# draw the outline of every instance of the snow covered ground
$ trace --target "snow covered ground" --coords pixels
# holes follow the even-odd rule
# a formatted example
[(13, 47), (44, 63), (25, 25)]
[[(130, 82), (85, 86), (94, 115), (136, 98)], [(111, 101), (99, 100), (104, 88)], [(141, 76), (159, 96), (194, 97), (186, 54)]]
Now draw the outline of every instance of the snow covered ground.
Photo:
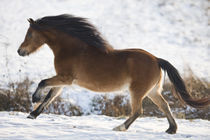
[(26, 117), (28, 114), (17, 112), (0, 112), (0, 139), (6, 140), (9, 139), (17, 140), (18, 139), (31, 139), (29, 140), (37, 139), (65, 139), (72, 140), (70, 139), (87, 140), (137, 140), (141, 139), (144, 140), (165, 140), (174, 140), (210, 140), (210, 122), (203, 120), (185, 120), (177, 119), (178, 127), (177, 135), (170, 135), (164, 132), (168, 127), (168, 123), (166, 118), (153, 118), (148, 117), (144, 118), (138, 118), (130, 128), (127, 132), (120, 132), (112, 131), (112, 128), (124, 122), (126, 118), (119, 119), (111, 117), (95, 115), (76, 117), (69, 117), (61, 115), (51, 115), (43, 114), (35, 120), (27, 119)]

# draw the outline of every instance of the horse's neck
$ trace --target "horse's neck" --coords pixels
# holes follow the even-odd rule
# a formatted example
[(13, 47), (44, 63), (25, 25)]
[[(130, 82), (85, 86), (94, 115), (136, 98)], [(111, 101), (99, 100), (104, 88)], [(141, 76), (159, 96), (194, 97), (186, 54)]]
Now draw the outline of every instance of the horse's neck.
[(65, 52), (67, 54), (84, 52), (85, 51), (89, 53), (89, 54), (93, 53), (94, 54), (99, 54), (108, 53), (109, 51), (113, 51), (112, 47), (108, 47), (107, 50), (103, 50), (103, 51), (98, 48), (92, 47), (88, 47), (88, 45), (79, 39), (75, 38), (76, 37), (71, 37), (71, 36), (64, 33), (54, 31), (50, 31), (50, 32), (45, 33), (46, 39), (47, 37), (47, 42), (46, 42), (49, 47), (50, 47), (53, 52), (55, 56), (60, 54), (61, 53)]
[(76, 51), (77, 50), (82, 50), (81, 46), (85, 47), (85, 44), (79, 40), (63, 33), (49, 32), (51, 33), (46, 34), (47, 38), (47, 40), (46, 44), (50, 47), (53, 52), (55, 56), (59, 54), (57, 53), (64, 52), (64, 50), (67, 54), (67, 52), (71, 53)]

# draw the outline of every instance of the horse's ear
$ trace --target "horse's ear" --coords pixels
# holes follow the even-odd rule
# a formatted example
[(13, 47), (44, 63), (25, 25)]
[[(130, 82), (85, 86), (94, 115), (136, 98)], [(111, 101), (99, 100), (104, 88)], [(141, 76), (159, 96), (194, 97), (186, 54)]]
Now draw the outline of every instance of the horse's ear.
[(27, 19), (30, 24), (34, 24), (35, 22), (32, 18), (28, 18), (30, 19)]

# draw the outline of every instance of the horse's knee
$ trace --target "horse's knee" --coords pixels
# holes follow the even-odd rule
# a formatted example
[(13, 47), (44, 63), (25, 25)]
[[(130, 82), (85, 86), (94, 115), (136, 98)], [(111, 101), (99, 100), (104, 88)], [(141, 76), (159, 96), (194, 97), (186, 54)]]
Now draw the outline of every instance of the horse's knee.
[(34, 93), (32, 96), (32, 103), (37, 103), (41, 101), (41, 96), (38, 94)]

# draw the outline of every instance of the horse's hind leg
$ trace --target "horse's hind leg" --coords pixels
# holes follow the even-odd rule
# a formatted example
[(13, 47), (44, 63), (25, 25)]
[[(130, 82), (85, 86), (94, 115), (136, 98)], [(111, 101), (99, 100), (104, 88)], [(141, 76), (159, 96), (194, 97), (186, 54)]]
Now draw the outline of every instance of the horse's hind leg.
[[(142, 102), (144, 95), (146, 92), (145, 93), (142, 91), (138, 90), (134, 90), (131, 88), (130, 87), (131, 99), (131, 103), (132, 115), (122, 124), (118, 126), (113, 129), (115, 131), (126, 131), (133, 122), (143, 113), (142, 106)], [(141, 94), (142, 93), (144, 94)]]
[(40, 114), (44, 109), (46, 107), (58, 96), (59, 96), (62, 90), (62, 87), (53, 87), (55, 88), (51, 88), (51, 89), (47, 95), (46, 96), (44, 100), (35, 110), (31, 112), (29, 116), (26, 118), (35, 119), (39, 114), (40, 116)]
[(158, 106), (161, 111), (165, 113), (166, 116), (169, 123), (169, 128), (165, 131), (170, 134), (175, 134), (177, 129), (177, 125), (174, 119), (170, 110), (170, 108), (168, 104), (164, 98), (162, 97), (161, 92), (161, 87), (159, 86), (158, 88), (158, 86), (154, 88), (148, 95), (149, 98)]

